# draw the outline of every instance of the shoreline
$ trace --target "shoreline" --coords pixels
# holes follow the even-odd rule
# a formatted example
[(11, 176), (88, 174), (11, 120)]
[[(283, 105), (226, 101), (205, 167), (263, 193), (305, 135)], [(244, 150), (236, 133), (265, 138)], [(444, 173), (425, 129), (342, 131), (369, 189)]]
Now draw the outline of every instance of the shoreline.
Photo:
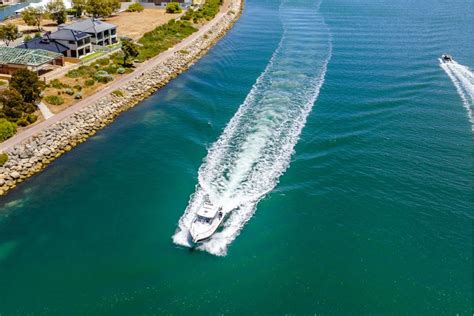
[(217, 41), (224, 36), (240, 17), (243, 9), (243, 0), (230, 0), (228, 9), (223, 12), (219, 12), (214, 19), (210, 21), (195, 33), (166, 51), (140, 65), (130, 74), (121, 78), (107, 87), (35, 126), (0, 143), (0, 152), (8, 154), (8, 160), (0, 169), (0, 197), (28, 178), (41, 171), (51, 162), (95, 134), (99, 130), (113, 122), (118, 115), (136, 105), (188, 69), (211, 49)]

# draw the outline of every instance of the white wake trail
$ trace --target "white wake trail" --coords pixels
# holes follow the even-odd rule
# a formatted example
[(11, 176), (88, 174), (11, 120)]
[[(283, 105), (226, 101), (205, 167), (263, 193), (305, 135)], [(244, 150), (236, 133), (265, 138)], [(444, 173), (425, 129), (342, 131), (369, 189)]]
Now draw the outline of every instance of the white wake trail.
[(323, 84), (328, 62), (331, 56), (331, 40), (329, 31), (322, 17), (318, 14), (319, 3), (311, 4), (299, 4), (294, 2), (281, 4), (279, 16), (283, 26), (284, 32), (279, 44), (264, 72), (259, 77), (244, 101), (219, 138), (210, 149), (198, 173), (198, 184), (180, 221), (172, 240), (178, 245), (189, 246), (189, 226), (207, 194), (214, 205), (223, 205), (225, 210), (232, 210), (225, 221), (221, 230), (216, 233), (208, 240), (199, 245), (198, 249), (204, 250), (216, 255), (225, 255), (229, 244), (236, 238), (247, 221), (252, 217), (258, 202), (277, 185), (279, 178), (287, 168), (302, 129)]
[(474, 74), (469, 68), (458, 63), (454, 61), (448, 63), (444, 63), (440, 61), (440, 66), (446, 73), (449, 77), (453, 83), (462, 101), (463, 105), (466, 110), (468, 118), (471, 124), (471, 129), (474, 133), (474, 116), (473, 112), (474, 104)]

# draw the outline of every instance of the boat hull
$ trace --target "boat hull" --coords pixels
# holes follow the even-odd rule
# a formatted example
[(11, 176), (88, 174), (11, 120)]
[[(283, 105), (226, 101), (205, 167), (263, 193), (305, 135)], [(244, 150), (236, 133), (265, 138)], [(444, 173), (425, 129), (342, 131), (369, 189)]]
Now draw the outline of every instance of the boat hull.
[(204, 225), (199, 225), (195, 222), (192, 223), (189, 231), (191, 239), (193, 243), (199, 243), (204, 241), (210, 238), (217, 230), (222, 223), (224, 219), (224, 215), (223, 214), (220, 218), (216, 218), (211, 224), (206, 226), (207, 227), (201, 227)]

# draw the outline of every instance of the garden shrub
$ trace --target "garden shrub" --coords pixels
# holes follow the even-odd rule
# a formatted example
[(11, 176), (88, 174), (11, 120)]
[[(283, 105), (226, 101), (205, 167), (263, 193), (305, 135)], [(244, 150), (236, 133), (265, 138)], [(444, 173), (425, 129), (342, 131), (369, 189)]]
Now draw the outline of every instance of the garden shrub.
[(124, 95), (123, 91), (119, 89), (112, 91), (112, 94), (115, 96), (119, 97), (123, 97)]
[(64, 92), (69, 95), (73, 95), (74, 94), (74, 90), (70, 88), (66, 88), (65, 90), (64, 88)]
[(35, 122), (36, 122), (37, 118), (38, 118), (36, 114), (32, 113), (31, 113), (29, 114), (28, 114), (26, 118), (29, 123), (31, 124)]
[(16, 122), (17, 126), (19, 126), (24, 127), (29, 125), (29, 123), (26, 118), (22, 118), (20, 119)]
[(142, 12), (144, 9), (143, 5), (139, 3), (135, 2), (137, 3), (132, 3), (127, 9), (126, 11), (129, 12)]
[(44, 98), (46, 102), (52, 105), (60, 105), (64, 103), (63, 97), (54, 95), (49, 95)]
[(102, 66), (108, 65), (110, 61), (108, 58), (104, 58), (97, 60), (97, 62), (96, 63)]
[(126, 68), (120, 67), (117, 69), (117, 73), (120, 74), (124, 74), (126, 70), (124, 69)]
[(113, 76), (109, 74), (109, 75), (102, 76), (98, 78), (98, 82), (103, 83), (107, 83), (114, 80)]
[(93, 86), (95, 84), (95, 80), (93, 79), (88, 79), (85, 81), (85, 85), (91, 87), (89, 86)]
[(95, 73), (94, 77), (98, 82), (105, 83), (112, 81), (114, 79), (112, 75), (111, 75), (106, 71), (104, 70), (100, 70)]
[(65, 75), (70, 78), (88, 77), (92, 75), (95, 71), (95, 69), (91, 66), (85, 66), (83, 65), (76, 69), (71, 70)]
[(179, 13), (181, 12), (181, 8), (178, 2), (169, 2), (166, 6), (166, 12), (169, 13)]
[(3, 166), (8, 160), (8, 155), (5, 153), (0, 153), (0, 166)]
[(102, 70), (104, 70), (108, 72), (110, 74), (115, 74), (117, 71), (118, 66), (114, 64), (110, 64), (112, 65), (109, 65)]
[(16, 132), (16, 124), (11, 122), (4, 118), (1, 118), (0, 121), (0, 141), (3, 141), (9, 138), (15, 134)]
[(55, 79), (50, 81), (49, 85), (54, 88), (59, 89), (63, 88), (63, 84), (57, 79)]
[(82, 93), (78, 92), (74, 95), (74, 99), (82, 99)]

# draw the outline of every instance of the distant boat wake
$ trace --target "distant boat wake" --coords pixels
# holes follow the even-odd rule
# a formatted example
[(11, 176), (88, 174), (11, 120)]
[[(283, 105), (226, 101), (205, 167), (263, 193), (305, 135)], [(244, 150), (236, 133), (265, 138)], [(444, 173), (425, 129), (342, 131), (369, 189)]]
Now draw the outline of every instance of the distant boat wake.
[(474, 104), (474, 73), (467, 67), (460, 64), (455, 61), (451, 61), (453, 62), (445, 63), (441, 62), (440, 66), (446, 73), (449, 77), (453, 83), (463, 103), (463, 105), (466, 110), (469, 120), (471, 124), (471, 129), (474, 133), (474, 118), (473, 114)]
[(277, 185), (279, 178), (287, 168), (302, 129), (323, 84), (328, 62), (332, 51), (330, 34), (322, 16), (318, 14), (319, 2), (311, 5), (294, 3), (281, 4), (279, 17), (282, 23), (284, 31), (280, 42), (264, 72), (259, 77), (244, 101), (219, 138), (210, 149), (198, 173), (198, 181), (195, 193), (191, 196), (189, 204), (179, 221), (177, 230), (172, 238), (177, 245), (190, 246), (188, 238), (189, 226), (207, 194), (214, 205), (222, 205), (225, 210), (233, 210), (228, 216), (221, 230), (217, 232), (208, 240), (199, 245), (198, 249), (217, 255), (225, 255), (229, 244), (237, 237), (245, 224), (252, 216), (259, 201)]

